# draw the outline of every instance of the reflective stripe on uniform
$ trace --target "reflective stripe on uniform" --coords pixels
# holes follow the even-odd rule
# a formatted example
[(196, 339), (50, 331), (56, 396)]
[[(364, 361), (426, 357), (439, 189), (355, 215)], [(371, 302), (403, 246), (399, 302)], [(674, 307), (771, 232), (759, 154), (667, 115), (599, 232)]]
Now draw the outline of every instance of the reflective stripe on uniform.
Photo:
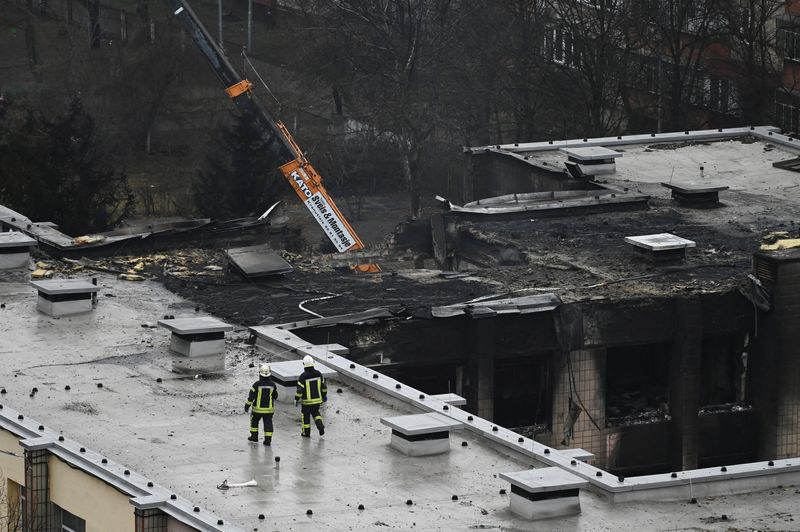
[[(259, 386), (257, 392), (253, 407), (253, 412), (258, 413), (274, 413), (273, 394), (274, 387), (270, 386)], [(262, 404), (262, 399), (267, 401), (266, 405)]]
[(306, 380), (305, 392), (303, 400), (303, 403), (307, 405), (318, 404), (322, 403), (322, 377), (314, 377)]

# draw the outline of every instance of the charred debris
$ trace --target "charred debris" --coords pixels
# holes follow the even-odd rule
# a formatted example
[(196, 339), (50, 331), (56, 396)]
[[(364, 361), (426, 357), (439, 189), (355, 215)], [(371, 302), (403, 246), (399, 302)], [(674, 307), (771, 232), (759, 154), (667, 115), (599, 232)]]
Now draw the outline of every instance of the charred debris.
[[(654, 149), (653, 139), (585, 139), (619, 155), (562, 150), (546, 143), (468, 149), (465, 183), (451, 195), (469, 200), (458, 205), (443, 197), (429, 218), (402, 223), (382, 244), (355, 254), (333, 256), (287, 251), (287, 225), (239, 222), (222, 226), (207, 221), (176, 224), (141, 238), (104, 235), (116, 248), (91, 245), (84, 249), (54, 249), (50, 229), (6, 213), (1, 223), (38, 239), (41, 250), (59, 258), (41, 261), (41, 269), (68, 275), (84, 269), (158, 280), (209, 313), (242, 325), (283, 324), (311, 343), (347, 345), (352, 359), (430, 393), (455, 392), (467, 399), (467, 409), (554, 446), (580, 447), (594, 454), (597, 465), (625, 475), (797, 456), (800, 443), (785, 443), (800, 421), (780, 414), (790, 407), (797, 373), (791, 299), (800, 291), (795, 272), (800, 266), (795, 214), (800, 200), (791, 190), (796, 174), (772, 164), (794, 154), (777, 149), (783, 136), (768, 127), (704, 133), (683, 144), (665, 136), (666, 149)], [(253, 230), (246, 267), (233, 265), (232, 246), (199, 246), (207, 234), (232, 228)], [(680, 190), (707, 194), (696, 204), (671, 194), (673, 184), (709, 179), (718, 191), (717, 201), (709, 203), (708, 186), (684, 185)], [(180, 250), (129, 253), (132, 240), (167, 242), (179, 234)], [(627, 238), (666, 235), (691, 243), (675, 249), (667, 238), (638, 250)], [(381, 263), (382, 273), (355, 274), (346, 266), (365, 259)], [(268, 253), (277, 269), (247, 275), (262, 253)]]

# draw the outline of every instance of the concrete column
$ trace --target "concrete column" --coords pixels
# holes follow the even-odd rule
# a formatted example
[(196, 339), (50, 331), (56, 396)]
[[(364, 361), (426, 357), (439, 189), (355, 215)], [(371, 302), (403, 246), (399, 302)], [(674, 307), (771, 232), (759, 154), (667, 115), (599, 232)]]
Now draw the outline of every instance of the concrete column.
[(24, 458), (25, 476), (25, 498), (23, 511), (24, 531), (29, 532), (50, 532), (56, 526), (52, 522), (51, 507), (49, 493), (49, 473), (48, 460), (49, 452), (45, 450), (25, 450)]
[(472, 411), (480, 417), (490, 420), (494, 419), (494, 391), (495, 369), (494, 365), (495, 347), (495, 319), (491, 317), (483, 317), (475, 316), (467, 322), (468, 347), (466, 369), (468, 385), (464, 387), (465, 397)]
[(754, 258), (754, 271), (771, 295), (771, 308), (769, 312), (758, 312), (752, 351), (748, 360), (750, 376), (748, 383), (752, 391), (752, 399), (758, 418), (758, 460), (792, 458), (800, 454), (800, 250), (787, 250), (778, 252), (758, 253)]
[(672, 455), (672, 467), (676, 470), (697, 469), (698, 443), (698, 422), (700, 371), (702, 348), (703, 317), (701, 302), (697, 299), (678, 299), (675, 303), (675, 316), (673, 322), (673, 336), (669, 357), (670, 376), (669, 383), (669, 405), (673, 428)]

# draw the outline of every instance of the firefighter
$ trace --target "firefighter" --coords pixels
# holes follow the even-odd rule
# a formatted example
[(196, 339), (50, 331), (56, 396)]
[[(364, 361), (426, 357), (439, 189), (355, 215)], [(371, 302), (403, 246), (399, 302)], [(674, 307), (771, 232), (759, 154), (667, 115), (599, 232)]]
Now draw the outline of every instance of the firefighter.
[(252, 385), (244, 409), (246, 414), (252, 406), (252, 411), (250, 419), (250, 435), (248, 440), (254, 442), (258, 442), (259, 426), (259, 422), (263, 420), (264, 436), (263, 444), (267, 446), (271, 445), (273, 433), (273, 425), (274, 403), (277, 398), (277, 389), (275, 384), (271, 378), (271, 370), (269, 364), (262, 364), (259, 369), (259, 380)]
[(327, 389), (325, 379), (319, 371), (314, 368), (314, 359), (310, 356), (306, 355), (303, 359), (304, 370), (298, 379), (295, 397), (295, 406), (301, 405), (302, 420), (301, 421), (301, 437), (310, 437), (310, 422), (312, 417), (319, 432), (320, 436), (324, 435), (324, 429), (325, 429), (320, 411), (320, 407), (322, 403), (327, 401)]

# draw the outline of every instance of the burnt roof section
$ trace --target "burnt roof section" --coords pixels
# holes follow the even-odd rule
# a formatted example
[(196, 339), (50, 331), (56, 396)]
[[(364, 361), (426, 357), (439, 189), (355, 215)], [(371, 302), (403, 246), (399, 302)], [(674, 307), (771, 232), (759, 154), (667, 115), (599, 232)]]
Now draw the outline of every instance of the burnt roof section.
[[(800, 142), (771, 127), (738, 128), (511, 144), (466, 148), (471, 155), (500, 154), (541, 167), (555, 168), (565, 163), (564, 148), (603, 147), (625, 154), (616, 161), (616, 174), (596, 179), (599, 186), (649, 196), (649, 209), (633, 212), (578, 213), (555, 220), (531, 213), (527, 219), (503, 220), (486, 215), (458, 225), (458, 247), (467, 254), (462, 261), (486, 264), (486, 256), (498, 252), (496, 243), (501, 241), (506, 254), (525, 258), (517, 264), (480, 270), (477, 276), (504, 285), (510, 292), (523, 293), (551, 292), (567, 301), (609, 297), (614, 298), (668, 296), (684, 293), (734, 290), (750, 271), (753, 253), (757, 252), (764, 236), (775, 231), (786, 231), (794, 237), (800, 227), (800, 175), (773, 164), (800, 154)], [(654, 265), (634, 255), (624, 241), (625, 237), (668, 232), (696, 242), (696, 248), (688, 251), (685, 263), (677, 265)], [(671, 198), (669, 189), (695, 183), (728, 188), (719, 194), (720, 205), (701, 209), (684, 206)], [(492, 175), (483, 175), (480, 179), (492, 179)]]

